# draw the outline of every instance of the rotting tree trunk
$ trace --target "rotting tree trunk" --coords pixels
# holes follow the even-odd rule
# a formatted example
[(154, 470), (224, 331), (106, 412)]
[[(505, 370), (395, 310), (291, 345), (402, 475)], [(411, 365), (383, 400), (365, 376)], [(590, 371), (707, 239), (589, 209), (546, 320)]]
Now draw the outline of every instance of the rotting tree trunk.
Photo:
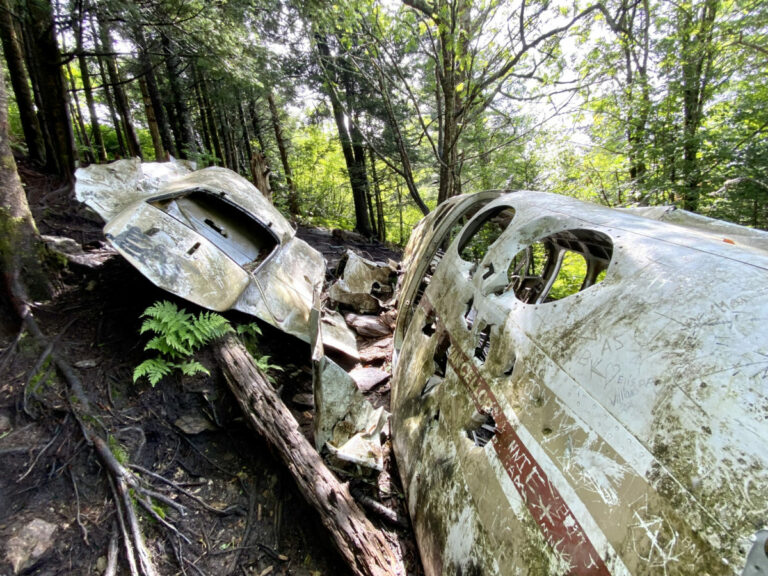
[(45, 145), (35, 109), (33, 97), (29, 85), (28, 75), (24, 65), (23, 52), (17, 33), (10, 2), (5, 0), (0, 1), (0, 35), (14, 93), (19, 111), (20, 119), (26, 142), (30, 161), (39, 165), (43, 165), (45, 161)]
[(9, 143), (8, 134), (7, 99), (4, 76), (0, 75), (0, 270), (6, 294), (12, 299), (18, 290), (17, 286), (24, 286), (26, 293), (22, 297), (33, 299), (47, 299), (51, 294), (52, 290), (46, 274), (41, 263), (41, 258), (44, 248), (38, 234), (16, 166)]
[(285, 176), (288, 189), (288, 207), (291, 215), (296, 216), (301, 213), (298, 197), (289, 162), (281, 125), (278, 112), (273, 95), (270, 91), (267, 98), (275, 136)]
[(258, 150), (253, 150), (250, 160), (250, 170), (254, 184), (259, 191), (266, 197), (269, 202), (273, 202), (271, 186), (269, 181), (269, 177), (271, 170), (268, 164), (266, 156)]
[(292, 474), (302, 494), (318, 511), (336, 546), (355, 574), (366, 575), (400, 575), (406, 573), (399, 554), (383, 534), (369, 521), (353, 499), (346, 485), (342, 484), (327, 468), (314, 448), (300, 432), (296, 421), (243, 346), (230, 335), (216, 347), (215, 352), (229, 386), (252, 428), (267, 440), (278, 453)]

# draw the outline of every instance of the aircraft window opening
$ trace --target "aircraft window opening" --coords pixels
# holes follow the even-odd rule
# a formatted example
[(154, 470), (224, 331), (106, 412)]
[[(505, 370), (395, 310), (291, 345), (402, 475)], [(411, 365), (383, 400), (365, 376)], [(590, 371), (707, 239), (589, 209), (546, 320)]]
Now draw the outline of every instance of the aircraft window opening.
[(474, 357), (484, 363), (487, 358), (491, 343), (491, 329), (493, 325), (487, 325), (484, 329), (477, 334), (475, 344)]
[(468, 330), (471, 330), (477, 313), (476, 309), (474, 307), (474, 298), (470, 298), (466, 306), (466, 311), (464, 317), (465, 324)]
[(444, 378), (445, 377), (447, 368), (449, 351), (451, 346), (448, 334), (445, 330), (440, 330), (437, 335), (437, 341), (433, 355), (434, 367), (434, 375)]
[(183, 223), (205, 238), (247, 271), (255, 270), (279, 245), (278, 239), (271, 230), (245, 211), (229, 202), (222, 196), (198, 189), (173, 196), (148, 200), (149, 204), (161, 210), (173, 218)]
[[(466, 224), (489, 200), (484, 201), (471, 206), (456, 218), (450, 228), (437, 243), (432, 256), (425, 255), (425, 259), (429, 258), (429, 263), (426, 268), (420, 281), (411, 303), (405, 310), (406, 317), (405, 326), (409, 325), (416, 309), (424, 295), (439, 264), (444, 256), (447, 249)], [(442, 206), (437, 209), (438, 211), (435, 222), (433, 224), (433, 230), (437, 228), (439, 223), (444, 219), (451, 210)]]
[(523, 302), (534, 304), (556, 301), (572, 295), (603, 281), (612, 255), (612, 243), (609, 237), (600, 232), (579, 229), (564, 231), (550, 235), (526, 247), (515, 255), (508, 268), (508, 286), (497, 294), (512, 290), (517, 298)]
[(475, 446), (482, 448), (493, 438), (497, 431), (495, 420), (491, 415), (475, 411), (472, 417), (472, 425), (465, 430), (467, 437), (474, 442)]
[(514, 218), (515, 212), (514, 208), (502, 206), (488, 211), (475, 219), (466, 230), (458, 248), (459, 255), (463, 260), (477, 264), (483, 259), (488, 250), (498, 239)]

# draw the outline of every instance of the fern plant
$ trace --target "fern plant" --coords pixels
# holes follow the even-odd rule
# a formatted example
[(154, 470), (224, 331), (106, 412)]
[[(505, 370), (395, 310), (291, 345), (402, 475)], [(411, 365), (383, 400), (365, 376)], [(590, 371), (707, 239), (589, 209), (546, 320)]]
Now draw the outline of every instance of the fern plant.
[(141, 317), (145, 319), (140, 329), (140, 335), (150, 331), (155, 334), (144, 347), (145, 351), (155, 350), (158, 356), (145, 360), (134, 369), (133, 376), (134, 383), (141, 377), (146, 377), (154, 387), (161, 379), (179, 369), (185, 376), (200, 373), (210, 374), (208, 370), (200, 363), (192, 358), (194, 353), (205, 345), (233, 330), (227, 319), (213, 312), (202, 312), (195, 316), (167, 301), (162, 301), (154, 304), (145, 310)]
[(258, 338), (262, 333), (258, 325), (255, 323), (244, 324), (238, 325), (236, 329), (238, 335), (257, 366), (266, 376), (271, 383), (275, 384), (275, 380), (273, 376), (270, 372), (277, 371), (283, 371), (282, 367), (269, 363), (270, 356), (258, 354)]

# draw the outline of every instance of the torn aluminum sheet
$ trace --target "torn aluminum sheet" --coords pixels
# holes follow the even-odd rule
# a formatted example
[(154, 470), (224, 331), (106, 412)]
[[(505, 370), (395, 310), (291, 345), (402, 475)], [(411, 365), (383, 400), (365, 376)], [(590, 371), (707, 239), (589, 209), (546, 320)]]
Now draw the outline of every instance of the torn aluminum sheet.
[[(681, 226), (540, 192), (462, 196), (426, 217), (415, 231), (400, 292), (392, 402), (393, 444), (426, 574), (741, 574), (750, 553), (750, 567), (759, 566), (750, 550), (758, 529), (766, 527), (768, 504), (768, 398), (765, 393), (768, 371), (768, 252), (760, 249), (768, 235), (757, 231), (723, 234), (711, 226)], [(752, 238), (751, 246), (738, 243), (740, 237)]]
[(334, 301), (351, 307), (363, 314), (377, 312), (380, 308), (392, 305), (397, 271), (392, 266), (374, 262), (359, 256), (349, 249), (340, 262), (341, 276), (329, 289), (329, 296)]
[[(106, 165), (94, 165), (77, 170), (76, 196), (106, 219), (105, 235), (118, 252), (157, 286), (201, 306), (217, 311), (233, 309), (253, 315), (286, 332), (308, 342), (310, 338), (309, 319), (313, 293), (324, 283), (325, 265), (322, 255), (298, 238), (288, 222), (251, 183), (230, 170), (214, 167), (192, 172), (182, 163), (142, 163), (137, 160), (122, 160)], [(338, 329), (328, 333), (325, 344), (356, 357), (356, 350), (348, 344), (355, 336)]]
[(383, 470), (383, 451), (381, 441), (381, 435), (388, 423), (389, 413), (382, 408), (375, 409), (361, 393), (352, 377), (325, 354), (323, 341), (325, 328), (324, 324), (318, 321), (321, 316), (316, 307), (312, 312), (312, 341), (313, 389), (316, 409), (314, 423), (315, 445), (319, 452), (326, 448), (339, 465), (346, 463), (361, 466), (378, 471)]

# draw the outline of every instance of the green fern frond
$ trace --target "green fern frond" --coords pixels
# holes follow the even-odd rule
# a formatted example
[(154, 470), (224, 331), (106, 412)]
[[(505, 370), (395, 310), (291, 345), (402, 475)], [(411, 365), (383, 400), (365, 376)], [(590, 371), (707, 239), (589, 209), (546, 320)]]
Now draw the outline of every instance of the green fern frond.
[(238, 325), (236, 329), (237, 334), (241, 336), (261, 336), (262, 332), (257, 323), (253, 322), (251, 323)]
[(181, 363), (174, 364), (174, 366), (180, 370), (183, 374), (188, 376), (192, 376), (199, 373), (203, 373), (210, 376), (210, 373), (200, 362), (192, 360), (188, 360)]
[(145, 375), (153, 386), (176, 368), (186, 375), (201, 373), (209, 374), (208, 370), (201, 364), (191, 358), (196, 351), (213, 340), (221, 337), (233, 330), (228, 320), (221, 315), (211, 312), (202, 312), (196, 317), (168, 301), (158, 302), (147, 308), (141, 316), (144, 320), (139, 333), (151, 332), (155, 334), (145, 345), (145, 351), (154, 350), (160, 355), (156, 358), (144, 361), (134, 371), (134, 382)]
[(135, 368), (133, 374), (133, 381), (135, 382), (140, 378), (146, 376), (153, 387), (164, 377), (171, 373), (173, 369), (173, 364), (162, 358), (152, 358), (144, 361)]

